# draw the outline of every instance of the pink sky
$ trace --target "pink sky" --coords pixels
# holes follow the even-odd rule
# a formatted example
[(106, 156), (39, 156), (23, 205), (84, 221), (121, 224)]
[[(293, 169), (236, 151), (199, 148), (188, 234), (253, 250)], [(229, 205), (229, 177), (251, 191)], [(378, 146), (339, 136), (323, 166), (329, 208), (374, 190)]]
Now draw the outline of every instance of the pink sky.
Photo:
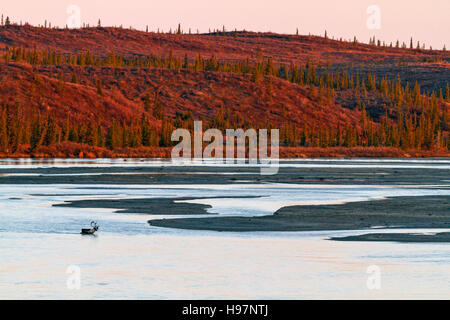
[[(302, 34), (323, 34), (326, 28), (330, 36), (349, 38), (355, 36), (366, 43), (372, 35), (387, 42), (399, 40), (408, 43), (411, 36), (421, 43), (441, 49), (445, 43), (450, 50), (450, 0), (431, 0), (427, 1), (411, 0), (316, 0), (312, 1), (272, 0), (230, 0), (226, 1), (206, 0), (166, 0), (160, 1), (138, 0), (115, 1), (107, 0), (15, 0), (13, 1), (2, 1), (1, 12), (11, 17), (13, 21), (27, 21), (33, 24), (42, 24), (46, 18), (54, 25), (65, 26), (68, 16), (66, 9), (71, 3), (81, 8), (81, 21), (95, 25), (100, 17), (103, 25), (117, 25), (132, 26), (138, 29), (144, 29), (147, 24), (150, 30), (175, 28), (179, 22), (186, 31), (190, 26), (194, 32), (198, 29), (203, 32), (224, 26), (230, 30), (236, 28), (257, 31), (271, 31), (281, 33), (295, 33), (297, 26)], [(365, 12), (370, 5), (378, 5), (381, 11), (381, 30), (369, 30), (366, 24), (369, 15)]]

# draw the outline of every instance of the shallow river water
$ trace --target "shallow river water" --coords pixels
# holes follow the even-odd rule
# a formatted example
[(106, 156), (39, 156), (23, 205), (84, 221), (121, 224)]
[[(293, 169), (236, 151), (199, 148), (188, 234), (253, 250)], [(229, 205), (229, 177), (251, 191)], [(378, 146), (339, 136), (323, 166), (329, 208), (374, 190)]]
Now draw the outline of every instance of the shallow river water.
[[(411, 232), (411, 230), (318, 231), (314, 232), (224, 232), (181, 230), (153, 227), (146, 222), (150, 219), (175, 217), (117, 213), (109, 209), (88, 209), (51, 206), (65, 201), (85, 199), (112, 199), (178, 197), (224, 197), (211, 199), (182, 200), (212, 205), (208, 212), (219, 215), (243, 215), (252, 216), (272, 214), (281, 207), (289, 205), (340, 203), (351, 201), (376, 201), (386, 197), (405, 196), (450, 195), (449, 180), (443, 179), (438, 186), (423, 186), (421, 180), (412, 185), (342, 185), (283, 183), (250, 183), (236, 181), (232, 184), (182, 184), (178, 185), (158, 184), (140, 185), (70, 184), (0, 184), (0, 298), (5, 299), (223, 299), (231, 298), (254, 299), (262, 298), (311, 299), (319, 298), (340, 299), (432, 298), (450, 299), (450, 245), (443, 243), (341, 242), (327, 240), (330, 236), (359, 234), (370, 232)], [(7, 172), (2, 175), (41, 175), (44, 173), (29, 173), (28, 169), (49, 168), (51, 173), (52, 168), (123, 167), (125, 173), (128, 167), (145, 166), (171, 166), (167, 161), (118, 160), (82, 160), (34, 161), (0, 160), (0, 170), (16, 169), (23, 172)], [(450, 160), (375, 160), (341, 161), (309, 160), (305, 161), (281, 161), (281, 166), (299, 168), (343, 168), (347, 167), (372, 168), (408, 168), (441, 170), (444, 177), (449, 175)], [(99, 221), (100, 230), (96, 236), (81, 236), (80, 228), (88, 225), (91, 220)], [(71, 285), (74, 274), (80, 278), (79, 287)], [(221, 171), (221, 166), (209, 164), (218, 168), (214, 174), (234, 174)], [(370, 280), (377, 276), (379, 286), (370, 286)], [(414, 230), (418, 232), (436, 232), (440, 230)], [(180, 173), (185, 169), (179, 166)]]

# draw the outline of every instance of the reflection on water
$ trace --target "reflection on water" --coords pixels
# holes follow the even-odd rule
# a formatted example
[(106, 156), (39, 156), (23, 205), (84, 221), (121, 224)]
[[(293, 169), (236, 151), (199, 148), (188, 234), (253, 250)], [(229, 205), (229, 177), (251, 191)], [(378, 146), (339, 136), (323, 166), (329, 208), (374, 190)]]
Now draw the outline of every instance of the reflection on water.
[[(83, 199), (97, 199), (181, 197), (224, 197), (251, 196), (259, 198), (222, 198), (189, 200), (211, 205), (210, 213), (222, 215), (260, 215), (271, 214), (282, 206), (296, 204), (340, 203), (395, 196), (450, 195), (450, 190), (436, 186), (432, 189), (421, 187), (418, 180), (416, 186), (336, 185), (267, 184), (193, 185), (0, 185), (0, 298), (7, 299), (35, 298), (52, 299), (116, 299), (121, 298), (140, 299), (265, 298), (309, 299), (322, 298), (343, 299), (429, 298), (450, 299), (450, 249), (448, 244), (431, 243), (415, 244), (380, 242), (338, 242), (326, 240), (332, 236), (344, 236), (385, 230), (354, 231), (224, 233), (157, 228), (148, 225), (149, 215), (116, 213), (110, 209), (82, 209), (52, 206), (52, 204)], [(138, 165), (141, 160), (64, 160), (39, 162), (15, 160), (0, 160), (0, 168), (15, 167), (91, 166)], [(300, 165), (378, 165), (449, 167), (450, 160), (425, 160), (397, 161), (364, 160), (350, 161), (305, 160), (293, 162)], [(65, 272), (70, 264), (81, 267), (81, 290), (68, 290), (66, 283), (69, 275)], [(367, 268), (372, 265), (380, 266), (381, 273), (381, 290), (367, 289)], [(101, 226), (97, 237), (80, 236), (80, 229), (89, 225), (90, 220), (97, 220)], [(150, 164), (168, 163), (161, 160)], [(411, 232), (411, 230), (399, 230), (395, 232)]]
[[(253, 234), (236, 234), (188, 231), (178, 232), (171, 231), (132, 236), (104, 233), (95, 238), (66, 234), (32, 234), (2, 233), (0, 242), (2, 257), (0, 298), (64, 298), (73, 299), (84, 298), (105, 299), (128, 298), (148, 299), (183, 298), (288, 298), (358, 298), (432, 298), (443, 299), (448, 298), (450, 253), (447, 245), (443, 244), (353, 243), (327, 241), (326, 237), (347, 232), (324, 232)], [(81, 290), (69, 290), (66, 285), (67, 277), (66, 270), (69, 265), (78, 265), (81, 270)], [(378, 265), (381, 271), (381, 290), (368, 290), (366, 283), (368, 276), (366, 272), (369, 265)]]

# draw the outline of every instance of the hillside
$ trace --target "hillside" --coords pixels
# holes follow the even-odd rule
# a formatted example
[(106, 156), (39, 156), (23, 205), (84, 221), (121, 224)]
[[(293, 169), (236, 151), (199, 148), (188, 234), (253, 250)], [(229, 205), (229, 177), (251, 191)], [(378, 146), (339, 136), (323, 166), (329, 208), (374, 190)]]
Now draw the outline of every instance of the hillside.
[[(44, 113), (49, 112), (60, 120), (65, 120), (67, 116), (76, 121), (87, 121), (101, 118), (106, 124), (110, 124), (112, 119), (129, 121), (146, 113), (143, 102), (147, 93), (153, 100), (157, 93), (165, 115), (174, 117), (176, 113), (191, 112), (197, 118), (210, 120), (223, 109), (233, 114), (242, 116), (249, 123), (258, 124), (268, 122), (281, 124), (292, 120), (299, 125), (308, 124), (319, 126), (326, 122), (332, 126), (345, 123), (358, 124), (360, 114), (332, 104), (321, 104), (314, 98), (310, 97), (307, 89), (280, 79), (273, 79), (271, 92), (264, 84), (255, 84), (248, 75), (226, 74), (215, 72), (195, 72), (183, 70), (178, 72), (172, 70), (150, 69), (139, 70), (127, 68), (117, 68), (97, 67), (75, 68), (67, 66), (46, 66), (32, 67), (27, 64), (0, 64), (0, 105), (13, 107), (18, 106), (31, 109), (38, 109)], [(97, 94), (96, 82), (91, 79), (101, 79), (103, 94)], [(70, 79), (75, 71), (78, 79), (78, 83), (71, 83)]]
[[(450, 52), (396, 48), (327, 39), (320, 37), (247, 32), (233, 32), (205, 34), (174, 34), (145, 32), (119, 28), (52, 29), (39, 27), (10, 25), (0, 27), (0, 101), (4, 129), (0, 128), (0, 150), (7, 154), (21, 150), (28, 153), (37, 148), (65, 141), (109, 149), (169, 146), (168, 136), (170, 129), (180, 126), (190, 128), (194, 119), (204, 120), (208, 125), (223, 129), (228, 127), (281, 128), (282, 145), (294, 147), (384, 147), (421, 150), (429, 156), (431, 148), (441, 154), (448, 146), (448, 121), (450, 69)], [(15, 126), (32, 132), (18, 133)], [(152, 137), (143, 137), (147, 129)], [(37, 127), (36, 121), (45, 122)]]
[(174, 34), (137, 31), (124, 28), (102, 27), (96, 27), (77, 29), (61, 29), (34, 27), (30, 25), (21, 26), (12, 25), (0, 27), (0, 42), (2, 46), (22, 46), (30, 48), (49, 48), (57, 50), (63, 53), (76, 53), (86, 49), (97, 55), (105, 55), (111, 52), (126, 55), (147, 55), (151, 53), (158, 55), (172, 51), (175, 56), (182, 56), (186, 54), (191, 57), (199, 54), (205, 57), (215, 56), (220, 59), (232, 59), (239, 60), (256, 57), (260, 51), (266, 56), (271, 57), (277, 62), (288, 63), (306, 62), (308, 59), (316, 63), (374, 63), (383, 61), (387, 63), (404, 62), (419, 62), (426, 58), (440, 57), (445, 61), (450, 62), (450, 52), (434, 51), (418, 49), (412, 50), (392, 47), (382, 47), (349, 41), (332, 40), (317, 36), (291, 35), (242, 31), (204, 34)]

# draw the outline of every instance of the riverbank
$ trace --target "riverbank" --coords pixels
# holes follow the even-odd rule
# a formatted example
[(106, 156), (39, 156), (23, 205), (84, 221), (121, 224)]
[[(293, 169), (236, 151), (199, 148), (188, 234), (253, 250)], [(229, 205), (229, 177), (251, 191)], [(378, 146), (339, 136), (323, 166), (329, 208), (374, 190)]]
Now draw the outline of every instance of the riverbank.
[[(112, 150), (107, 148), (90, 146), (86, 144), (67, 142), (63, 142), (57, 144), (31, 149), (30, 146), (20, 146), (16, 152), (12, 153), (0, 153), (0, 158), (77, 158), (84, 159), (107, 158), (171, 158), (172, 147), (150, 147), (128, 148), (120, 148)], [(279, 147), (279, 156), (281, 159), (292, 158), (347, 158), (351, 157), (364, 158), (406, 158), (417, 157), (421, 158), (436, 157), (450, 157), (450, 151), (445, 149), (439, 150), (407, 150), (391, 147), (331, 147), (327, 148), (313, 147)]]
[[(388, 229), (404, 228), (431, 229), (450, 228), (450, 196), (416, 196), (412, 197), (396, 197), (378, 200), (350, 202), (344, 204), (287, 206), (280, 209), (273, 214), (259, 217), (223, 217), (193, 218), (161, 219), (149, 220), (148, 223), (153, 226), (181, 229), (233, 232), (278, 231), (311, 231), (358, 230), (379, 228)], [(129, 199), (96, 199), (71, 201), (52, 205), (56, 207), (87, 208), (102, 208), (115, 209), (117, 213), (135, 213), (153, 215), (208, 215), (209, 205), (182, 201), (209, 199), (214, 199), (219, 197), (198, 197), (200, 198), (163, 198), (147, 199), (143, 198)], [(415, 242), (447, 239), (447, 235), (426, 238), (418, 237), (413, 234), (409, 236), (393, 234), (370, 234), (339, 239), (335, 237), (331, 240), (354, 241), (401, 241), (406, 242), (410, 239)], [(222, 199), (240, 197), (220, 197)]]
[(148, 220), (149, 224), (153, 226), (185, 229), (240, 232), (261, 231), (308, 231), (331, 230), (356, 230), (376, 228), (450, 228), (450, 196), (419, 196), (417, 197), (397, 197), (373, 201), (364, 201), (333, 205), (316, 205), (283, 207), (273, 215), (260, 217), (217, 217), (194, 219), (190, 218), (157, 220)]
[(351, 160), (317, 159), (293, 160), (280, 161), (278, 173), (274, 175), (261, 175), (261, 171), (258, 166), (197, 163), (179, 165), (168, 160), (124, 159), (81, 160), (77, 159), (12, 159), (0, 160), (4, 166), (0, 168), (0, 184), (81, 184), (104, 185), (152, 185), (156, 184), (165, 185), (180, 185), (193, 184), (197, 185), (252, 184), (274, 183), (304, 185), (378, 185), (382, 186), (399, 185), (447, 185), (450, 178), (448, 160), (444, 159), (415, 159), (406, 160), (394, 159), (355, 159)]
[[(52, 205), (55, 207), (89, 208), (100, 208), (115, 209), (115, 213), (130, 213), (139, 214), (162, 215), (199, 215), (208, 214), (207, 209), (211, 208), (211, 206), (202, 204), (183, 202), (184, 201), (204, 199), (213, 199), (218, 197), (203, 197), (196, 198), (182, 197), (180, 198), (151, 198), (115, 199), (97, 199), (87, 200), (69, 201), (64, 203)], [(238, 198), (253, 198), (251, 197), (233, 197), (233, 199)], [(220, 197), (223, 199), (232, 197)]]
[(443, 232), (439, 233), (432, 233), (428, 234), (414, 233), (386, 233), (366, 234), (354, 236), (342, 237), (333, 237), (329, 240), (342, 241), (359, 241), (392, 242), (418, 242), (423, 243), (430, 242), (441, 243), (450, 242), (450, 232)]

